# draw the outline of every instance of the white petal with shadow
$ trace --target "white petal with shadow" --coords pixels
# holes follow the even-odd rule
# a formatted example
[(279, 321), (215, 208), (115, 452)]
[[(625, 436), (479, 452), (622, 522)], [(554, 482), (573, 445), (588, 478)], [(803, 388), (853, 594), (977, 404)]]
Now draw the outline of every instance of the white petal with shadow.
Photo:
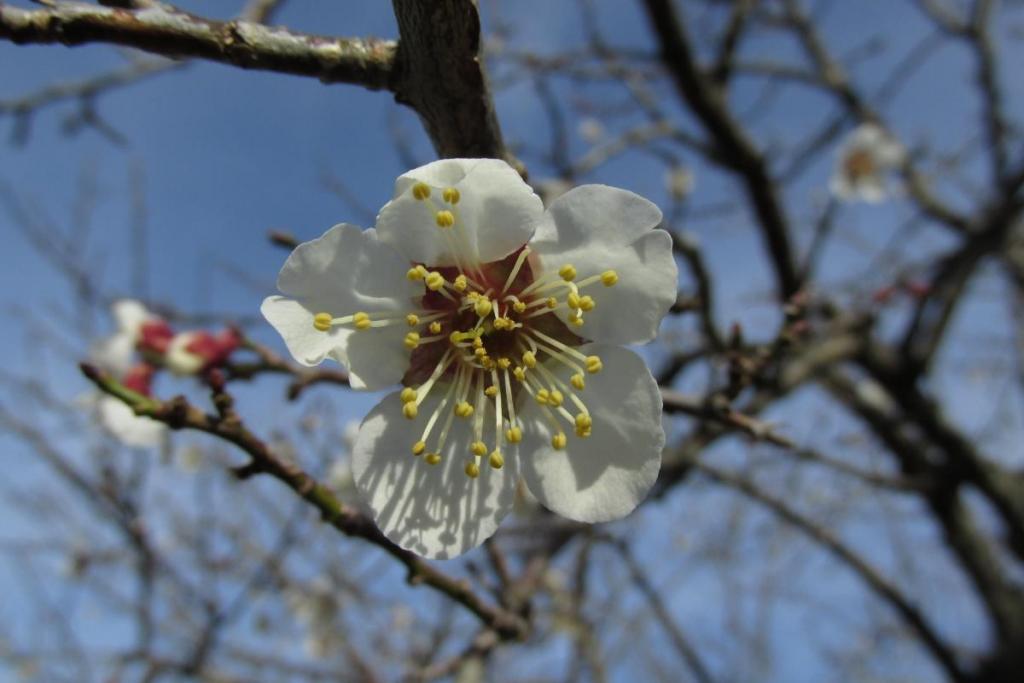
[[(662, 402), (658, 387), (642, 359), (629, 349), (592, 343), (579, 348), (583, 353), (598, 355), (603, 361), (603, 371), (586, 377), (586, 388), (577, 394), (585, 403), (593, 423), (591, 436), (579, 439), (567, 422), (559, 421), (568, 439), (567, 448), (558, 451), (550, 446), (552, 430), (534, 401), (525, 401), (520, 411), (523, 420), (531, 423), (521, 446), (523, 476), (532, 493), (549, 509), (567, 518), (588, 523), (602, 522), (620, 518), (630, 513), (645, 497), (658, 476), (665, 438), (661, 422)], [(565, 379), (571, 370), (555, 372)]]
[[(513, 506), (518, 472), (515, 454), (505, 449), (505, 465), (500, 471), (489, 467), (486, 456), (480, 460), (480, 476), (473, 480), (464, 473), (464, 466), (473, 457), (468, 450), (473, 439), (469, 420), (454, 418), (440, 464), (427, 465), (423, 455), (413, 456), (411, 447), (420, 437), (429, 417), (440, 402), (444, 387), (437, 387), (420, 406), (416, 420), (403, 418), (399, 393), (390, 394), (374, 408), (362, 423), (352, 454), (352, 465), (356, 486), (382, 532), (395, 543), (419, 555), (436, 559), (449, 559), (472, 549), (492, 535)], [(433, 450), (446, 414), (435, 424), (428, 450)], [(451, 403), (444, 410), (451, 411)]]
[[(510, 165), (498, 159), (444, 159), (410, 171), (397, 179), (393, 198), (380, 210), (376, 226), (381, 239), (403, 253), (410, 260), (433, 266), (457, 265), (448, 235), (461, 245), (469, 265), (499, 260), (526, 244), (543, 214), (543, 205), (540, 199)], [(447, 229), (437, 228), (434, 215), (440, 210), (451, 210), (455, 216), (455, 226)], [(431, 196), (427, 201), (414, 199), (411, 189), (419, 181), (431, 187)], [(442, 201), (442, 191), (453, 186), (461, 195), (454, 207)]]
[[(577, 281), (610, 270), (616, 270), (618, 281), (612, 288), (595, 283), (580, 293), (593, 296), (597, 307), (583, 314), (583, 326), (571, 328), (587, 339), (614, 344), (644, 343), (656, 337), (661, 321), (677, 298), (678, 273), (668, 233), (657, 228), (662, 216), (657, 206), (640, 196), (625, 190), (601, 185), (584, 185), (570, 191), (554, 202), (530, 244), (538, 258), (541, 272), (556, 272), (565, 264), (572, 264), (578, 272)], [(564, 321), (569, 313), (561, 308), (557, 313)]]

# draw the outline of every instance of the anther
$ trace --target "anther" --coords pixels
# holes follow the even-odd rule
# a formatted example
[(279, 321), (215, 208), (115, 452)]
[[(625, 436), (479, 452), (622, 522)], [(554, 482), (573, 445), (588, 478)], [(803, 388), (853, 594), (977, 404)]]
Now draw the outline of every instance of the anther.
[(416, 418), (418, 412), (418, 408), (416, 402), (409, 402), (404, 404), (402, 410), (403, 414), (406, 418), (411, 420)]
[(571, 281), (575, 279), (577, 274), (575, 267), (571, 264), (565, 264), (559, 269), (558, 273), (561, 278), (566, 281)]
[(537, 391), (535, 395), (535, 399), (538, 404), (544, 405), (548, 403), (550, 395), (550, 392), (546, 389), (541, 388)]
[(489, 463), (492, 468), (497, 469), (501, 469), (504, 464), (504, 458), (499, 450), (495, 449), (489, 456)]
[(491, 301), (485, 297), (480, 297), (474, 305), (474, 312), (480, 317), (487, 317), (492, 311), (493, 307)]
[(411, 313), (406, 316), (406, 322), (408, 326), (413, 327), (417, 326), (420, 322), (419, 317), (415, 314)]
[(420, 335), (416, 332), (408, 332), (405, 336), (404, 340), (404, 344), (407, 349), (411, 350), (415, 349), (419, 346), (420, 340)]
[(468, 280), (464, 274), (459, 274), (453, 282), (453, 286), (457, 291), (462, 292), (466, 290), (468, 286)]
[(441, 457), (440, 453), (434, 452), (425, 455), (424, 460), (427, 464), (432, 465), (436, 465), (441, 462)]
[(506, 357), (500, 357), (497, 362), (498, 367), (503, 370), (507, 370), (511, 365), (511, 361)]
[(410, 387), (406, 387), (402, 389), (400, 394), (400, 398), (403, 404), (411, 402), (417, 400), (417, 391)]
[(353, 317), (353, 322), (357, 330), (364, 330), (371, 327), (371, 321), (368, 314), (364, 312), (356, 312)]
[(314, 315), (313, 324), (314, 328), (320, 331), (325, 332), (330, 330), (333, 316), (330, 313), (322, 312)]
[(549, 392), (547, 400), (548, 404), (554, 407), (560, 406), (564, 400), (564, 396), (558, 389), (554, 389)]
[(581, 308), (581, 299), (579, 295), (575, 292), (570, 292), (567, 297), (567, 303), (571, 308), (576, 309)]
[(412, 193), (415, 199), (423, 201), (428, 198), (431, 193), (430, 187), (424, 183), (418, 182), (412, 186)]
[(506, 430), (505, 435), (507, 441), (514, 444), (522, 442), (522, 429), (518, 426), (514, 426)]
[(464, 470), (465, 474), (469, 477), (473, 479), (479, 478), (480, 470), (479, 465), (475, 461), (471, 461), (466, 464)]
[(444, 278), (438, 271), (433, 271), (428, 274), (425, 279), (427, 288), (432, 291), (438, 291), (444, 286), (445, 282)]
[(557, 308), (558, 302), (556, 298), (552, 296), (547, 298), (546, 303), (547, 308), (552, 309)]
[(585, 387), (585, 380), (583, 374), (577, 373), (570, 378), (570, 382), (575, 389), (582, 391)]
[(585, 361), (586, 371), (591, 374), (595, 374), (599, 372), (604, 368), (601, 360), (598, 356), (588, 356)]
[(521, 301), (517, 301), (513, 303), (512, 309), (517, 313), (523, 313), (526, 309), (526, 304)]
[(603, 286), (610, 287), (616, 284), (618, 280), (618, 276), (615, 270), (606, 270), (601, 275), (601, 279)]
[(467, 401), (462, 401), (455, 405), (454, 411), (457, 416), (465, 418), (470, 416), (473, 414), (474, 410), (473, 406)]
[(471, 453), (475, 456), (480, 457), (487, 454), (487, 448), (485, 444), (481, 441), (476, 441), (471, 444), (470, 449)]
[(567, 444), (567, 439), (566, 435), (562, 432), (558, 432), (552, 436), (551, 443), (552, 447), (557, 450), (564, 450)]
[(474, 352), (477, 357), (483, 359), (487, 354), (487, 350), (482, 346), (474, 348)]
[(584, 321), (582, 317), (575, 312), (568, 314), (567, 319), (569, 323), (575, 326), (582, 326)]
[(484, 391), (485, 395), (491, 398), (495, 397), (498, 393), (498, 386), (492, 385), (487, 387)]
[(594, 309), (596, 303), (592, 297), (588, 295), (585, 295), (579, 298), (579, 308), (586, 312)]
[(460, 199), (460, 192), (456, 188), (452, 187), (448, 187), (443, 190), (442, 196), (445, 202), (453, 205), (458, 203)]
[(426, 443), (422, 441), (418, 441), (412, 445), (412, 453), (414, 456), (418, 456), (422, 454), (426, 449)]
[(525, 382), (525, 371), (522, 367), (518, 366), (513, 369), (513, 377), (520, 382)]
[(443, 228), (449, 228), (453, 226), (455, 222), (454, 214), (450, 211), (446, 210), (436, 212), (435, 216), (435, 220), (438, 227)]
[(423, 279), (425, 271), (422, 266), (416, 266), (408, 270), (406, 276), (408, 280), (413, 281), (418, 281)]
[(575, 432), (577, 436), (584, 438), (591, 435), (592, 427), (592, 420), (588, 413), (579, 413), (575, 418)]
[(438, 321), (433, 321), (429, 326), (429, 331), (433, 334), (440, 334), (442, 328), (442, 324)]
[(531, 351), (525, 351), (522, 357), (522, 360), (524, 365), (529, 368), (535, 368), (537, 364), (537, 360), (535, 354)]

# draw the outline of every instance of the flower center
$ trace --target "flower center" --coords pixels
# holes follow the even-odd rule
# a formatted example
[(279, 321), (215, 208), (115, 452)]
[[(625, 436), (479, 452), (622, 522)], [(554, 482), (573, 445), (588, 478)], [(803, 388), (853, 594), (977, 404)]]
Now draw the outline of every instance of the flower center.
[[(410, 189), (413, 197), (424, 204), (432, 225), (443, 234), (456, 265), (431, 268), (419, 263), (407, 270), (408, 280), (423, 283), (424, 292), (406, 313), (357, 312), (337, 317), (325, 311), (314, 315), (313, 326), (323, 332), (340, 325), (363, 331), (394, 325), (410, 327), (402, 342), (412, 352), (401, 395), (403, 416), (411, 420), (425, 419), (420, 438), (410, 445), (412, 453), (431, 466), (439, 463), (453, 423), (457, 418), (471, 421), (473, 438), (464, 470), (469, 478), (478, 478), (484, 455), (490, 468), (500, 469), (504, 464), (503, 444), (517, 445), (522, 439), (524, 426), (515, 409), (525, 400), (534, 400), (552, 429), (552, 448), (565, 449), (568, 439), (563, 427), (566, 423), (577, 438), (590, 437), (593, 421), (582, 395), (586, 387), (586, 375), (602, 371), (602, 360), (597, 356), (587, 356), (576, 349), (587, 341), (570, 329), (583, 325), (584, 317), (598, 306), (594, 286), (614, 287), (619, 277), (613, 269), (581, 277), (574, 265), (565, 263), (558, 271), (537, 274), (526, 245), (498, 262), (474, 263), (458, 210), (460, 191), (451, 187), (441, 190), (442, 206), (433, 202), (434, 188), (419, 182)], [(444, 392), (432, 414), (420, 416), (420, 407), (433, 392)], [(572, 371), (567, 382), (556, 373), (559, 364)], [(566, 313), (567, 326), (556, 313)]]

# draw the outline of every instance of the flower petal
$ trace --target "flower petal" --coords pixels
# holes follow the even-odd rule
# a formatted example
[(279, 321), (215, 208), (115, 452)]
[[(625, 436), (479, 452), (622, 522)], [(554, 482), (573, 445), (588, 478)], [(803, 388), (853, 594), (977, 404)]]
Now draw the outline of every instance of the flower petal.
[[(579, 348), (583, 353), (598, 355), (604, 364), (600, 373), (586, 376), (586, 388), (577, 394), (585, 403), (592, 420), (592, 434), (586, 438), (575, 437), (571, 427), (565, 430), (568, 440), (565, 450), (555, 450), (550, 444), (552, 427), (540, 413), (544, 409), (532, 401), (526, 401), (520, 411), (529, 428), (521, 446), (523, 476), (532, 493), (549, 509), (570, 519), (590, 523), (608, 521), (626, 516), (644, 499), (658, 475), (665, 438), (661, 422), (662, 402), (658, 387), (642, 359), (634, 352), (618, 346), (591, 344)], [(569, 371), (555, 373), (568, 376)]]
[(122, 299), (115, 302), (111, 308), (112, 314), (119, 332), (134, 336), (138, 335), (139, 330), (144, 323), (156, 317), (139, 301), (131, 299)]
[[(403, 418), (400, 393), (392, 393), (376, 406), (362, 423), (352, 454), (352, 467), (356, 485), (381, 531), (395, 543), (419, 555), (437, 559), (447, 559), (468, 551), (492, 535), (513, 506), (518, 475), (515, 457), (507, 456), (504, 468), (497, 471), (481, 460), (479, 477), (471, 480), (464, 472), (465, 465), (473, 457), (470, 453), (472, 434), (469, 421), (455, 417), (439, 464), (429, 466), (422, 456), (412, 456), (411, 447), (420, 437), (427, 421), (442, 399), (433, 393), (420, 405), (419, 417), (413, 421)], [(445, 415), (441, 415), (431, 434), (435, 439), (444, 425)]]
[[(618, 283), (608, 289), (599, 284), (587, 288), (583, 293), (593, 296), (597, 307), (583, 314), (583, 326), (571, 328), (583, 337), (614, 344), (644, 343), (656, 337), (660, 323), (676, 299), (678, 273), (668, 233), (655, 228), (661, 223), (661, 212), (653, 203), (628, 191), (601, 185), (584, 185), (570, 191), (554, 202), (529, 246), (537, 254), (542, 272), (558, 271), (564, 264), (572, 264), (577, 269), (577, 280), (612, 270), (618, 274)], [(564, 321), (569, 315), (562, 308), (558, 314)]]
[(397, 252), (381, 242), (373, 229), (362, 231), (356, 226), (342, 224), (332, 228), (320, 238), (299, 245), (288, 258), (278, 278), (278, 287), (288, 298), (276, 296), (268, 297), (260, 309), (282, 336), (294, 358), (304, 365), (317, 365), (328, 356), (349, 367), (351, 383), (354, 388), (381, 388), (399, 382), (408, 364), (408, 352), (401, 342), (408, 329), (400, 324), (358, 331), (350, 325), (338, 325), (323, 333), (313, 328), (313, 317), (322, 311), (338, 317), (358, 312), (403, 314), (411, 310), (417, 287), (405, 277), (410, 264)]
[[(498, 159), (445, 159), (411, 170), (397, 179), (393, 198), (379, 213), (376, 226), (381, 240), (391, 245), (412, 261), (432, 266), (453, 266), (461, 253), (465, 265), (498, 261), (527, 242), (543, 213), (541, 200), (510, 165)], [(456, 222), (451, 228), (442, 229), (437, 226), (435, 216), (439, 210), (451, 210)], [(431, 188), (430, 198), (418, 201), (411, 190), (416, 183), (424, 183)], [(444, 201), (442, 192), (450, 186), (458, 191), (459, 199), (454, 206)], [(452, 243), (457, 244), (460, 254), (453, 253)]]
[(144, 448), (157, 446), (162, 443), (167, 431), (165, 424), (149, 418), (136, 415), (130, 408), (118, 399), (108, 396), (103, 396), (98, 399), (97, 407), (100, 421), (104, 428), (122, 443), (127, 446), (137, 448)]
[(90, 350), (89, 355), (92, 362), (104, 370), (120, 377), (131, 367), (135, 360), (136, 336), (130, 333), (118, 332), (94, 344)]

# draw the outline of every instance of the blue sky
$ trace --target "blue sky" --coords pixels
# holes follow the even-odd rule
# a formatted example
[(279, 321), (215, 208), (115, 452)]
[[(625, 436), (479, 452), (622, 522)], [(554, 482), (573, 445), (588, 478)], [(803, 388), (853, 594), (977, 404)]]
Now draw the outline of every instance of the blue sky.
[[(394, 178), (405, 169), (391, 139), (393, 126), (404, 132), (420, 161), (431, 160), (432, 151), (414, 115), (394, 104), (390, 94), (196, 62), (185, 68), (105, 95), (96, 103), (99, 112), (128, 142), (119, 147), (90, 129), (70, 137), (62, 133), (62, 122), (75, 108), (65, 103), (35, 115), (27, 143), (0, 145), (0, 182), (14, 189), (25, 203), (67, 231), (83, 176), (91, 178), (98, 191), (90, 238), (80, 245), (102, 265), (102, 280), (109, 294), (132, 295), (130, 177), (142, 168), (149, 235), (147, 281), (150, 295), (190, 311), (250, 317), (268, 293), (286, 253), (265, 240), (267, 229), (282, 229), (308, 240), (341, 221), (367, 224), (363, 216), (324, 188), (324, 172), (339, 177), (362, 204), (374, 211), (390, 197)], [(21, 309), (46, 313), (55, 328), (69, 315), (67, 285), (26, 243), (7, 214), (0, 212), (0, 296), (8, 322), (0, 327), (0, 348), (14, 369), (43, 376), (70, 398), (87, 389), (71, 363), (39, 348), (20, 323)], [(684, 226), (698, 236), (720, 285), (722, 321), (741, 320), (752, 335), (775, 324), (770, 277), (749, 219), (741, 215)], [(909, 86), (885, 103), (883, 110), (902, 140), (953, 149), (976, 110), (968, 98), (950, 97), (950, 89), (969, 89), (971, 73), (959, 48), (943, 48)], [(883, 0), (837, 2), (824, 22), (830, 45), (840, 54), (860, 46), (869, 35), (884, 35), (890, 49), (856, 69), (855, 79), (868, 87), (880, 82), (891, 64), (924, 34), (921, 19), (902, 4)], [(109, 69), (123, 61), (112, 47), (17, 47), (0, 42), (0, 100), (15, 98), (56, 80), (74, 80)], [(905, 207), (853, 207), (844, 211), (821, 272), (826, 283), (863, 275), (866, 290), (884, 282), (885, 272), (871, 272), (871, 255), (894, 235), (906, 212)], [(508, 47), (548, 54), (578, 42), (583, 34), (575, 3), (534, 0), (510, 3), (481, 2), (487, 27), (498, 15), (518, 28)], [(298, 30), (392, 38), (396, 32), (387, 2), (364, 0), (344, 3), (290, 3), (276, 21)], [(820, 98), (791, 88), (752, 125), (760, 140), (792, 140), (817, 123), (828, 108)], [(497, 108), (508, 142), (534, 149), (546, 143), (544, 113), (528, 81), (497, 93)], [(728, 624), (713, 610), (714, 597), (729, 589), (699, 567), (683, 572), (690, 585), (673, 599), (673, 611), (698, 626), (713, 652), (714, 633), (728, 633)], [(585, 180), (623, 186), (667, 206), (662, 166), (645, 155), (630, 152)], [(650, 510), (640, 547), (657, 547), (670, 521), (705, 509), (726, 510), (729, 501), (715, 490), (698, 489), (690, 499), (661, 501)], [(606, 35), (620, 46), (649, 47), (649, 33), (633, 2), (595, 2)], [(795, 225), (806, 226), (825, 195), (832, 158), (826, 154), (789, 189)], [(821, 595), (849, 606), (854, 620), (860, 584), (819, 557), (801, 571), (805, 579), (820, 581)], [(295, 417), (295, 410), (280, 411), (279, 383), (266, 382), (262, 391), (244, 392), (242, 401), (266, 431)], [(683, 153), (696, 178), (695, 206), (737, 201), (737, 187)], [(822, 663), (799, 645), (782, 646), (777, 681), (813, 680)], [(793, 605), (775, 619), (771, 638), (780, 644), (806, 637), (808, 611)], [(992, 414), (984, 383), (965, 389), (956, 419), (973, 426)], [(766, 36), (746, 45), (746, 58), (793, 56), (794, 46)], [(966, 642), (983, 638), (967, 606), (943, 617)], [(799, 433), (812, 430), (788, 417), (816, 404), (814, 396), (798, 396), (777, 412)], [(373, 396), (341, 400), (338, 420), (358, 419), (373, 402)], [(0, 436), (0, 468), (21, 467), (24, 453)], [(181, 6), (211, 15), (229, 16), (236, 3), (189, 2)], [(670, 583), (680, 567), (654, 564), (655, 583)], [(759, 90), (745, 82), (734, 93), (736, 103), (755, 102)], [(991, 318), (990, 310), (965, 311), (964, 325)], [(942, 240), (925, 237), (913, 243), (923, 253), (942, 245)], [(888, 550), (881, 543), (869, 550), (879, 562), (889, 563)], [(577, 155), (588, 147), (572, 127), (571, 149)], [(16, 522), (0, 522), (0, 535), (27, 530)], [(256, 327), (253, 335), (279, 346), (272, 330)], [(1021, 112), (1021, 88), (1009, 88), (1013, 111)], [(850, 422), (831, 416), (836, 434), (851, 429)], [(0, 141), (13, 129), (10, 118), (0, 120)], [(542, 180), (551, 170), (535, 164), (532, 178)], [(806, 245), (810, 229), (799, 228), (796, 242)], [(640, 120), (629, 115), (614, 125), (624, 128)], [(228, 272), (246, 272), (251, 279), (242, 284)], [(815, 635), (828, 641), (831, 629), (823, 626)], [(683, 323), (674, 330), (685, 337), (693, 329)], [(722, 457), (746, 458), (742, 447)], [(700, 386), (704, 377), (687, 377), (689, 386)], [(759, 557), (757, 545), (746, 551), (748, 559)], [(601, 98), (603, 91), (595, 87), (582, 91)], [(1012, 429), (997, 445), (1015, 441)], [(708, 529), (720, 522), (709, 514)], [(869, 535), (852, 529), (854, 539)], [(997, 339), (1006, 331), (989, 329)]]

